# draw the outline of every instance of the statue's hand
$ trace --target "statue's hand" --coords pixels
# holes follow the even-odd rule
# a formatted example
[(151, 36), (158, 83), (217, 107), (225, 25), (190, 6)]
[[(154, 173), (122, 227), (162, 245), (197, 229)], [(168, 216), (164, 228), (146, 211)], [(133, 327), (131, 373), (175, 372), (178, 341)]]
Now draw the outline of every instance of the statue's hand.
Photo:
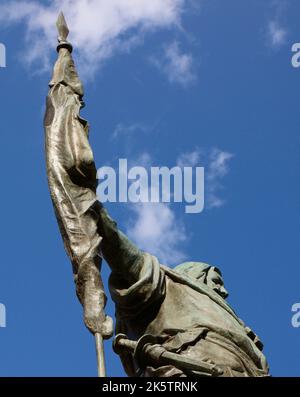
[(108, 339), (112, 337), (113, 333), (113, 319), (109, 316), (106, 315), (105, 317), (105, 321), (101, 324), (100, 330), (101, 336), (102, 334), (103, 339)]
[(109, 339), (113, 334), (113, 320), (105, 314), (104, 309), (106, 301), (106, 298), (104, 293), (102, 284), (100, 282), (99, 270), (94, 267), (90, 267), (90, 263), (86, 263), (81, 265), (80, 271), (75, 279), (77, 295), (83, 307), (84, 322), (89, 331), (94, 334), (98, 333), (102, 335), (103, 339)]
[(102, 335), (103, 339), (108, 339), (112, 337), (113, 333), (113, 321), (111, 317), (106, 315), (105, 314), (104, 312), (98, 313), (96, 316), (94, 311), (88, 313), (85, 309), (84, 314), (84, 321), (86, 326), (90, 331), (90, 332), (94, 334), (99, 333)]

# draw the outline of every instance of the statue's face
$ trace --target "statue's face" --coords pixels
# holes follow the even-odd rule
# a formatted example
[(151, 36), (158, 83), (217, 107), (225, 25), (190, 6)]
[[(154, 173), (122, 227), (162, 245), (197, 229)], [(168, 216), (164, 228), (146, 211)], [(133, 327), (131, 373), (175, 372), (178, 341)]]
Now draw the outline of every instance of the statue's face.
[(223, 280), (219, 272), (213, 267), (209, 270), (207, 277), (206, 284), (207, 282), (208, 287), (212, 288), (215, 292), (219, 294), (223, 299), (227, 299), (228, 293), (226, 289), (225, 289)]
[(185, 275), (197, 282), (206, 284), (210, 288), (220, 295), (223, 299), (227, 299), (228, 293), (226, 289), (225, 289), (221, 273), (216, 267), (212, 266), (199, 262), (186, 262), (173, 269), (181, 274)]

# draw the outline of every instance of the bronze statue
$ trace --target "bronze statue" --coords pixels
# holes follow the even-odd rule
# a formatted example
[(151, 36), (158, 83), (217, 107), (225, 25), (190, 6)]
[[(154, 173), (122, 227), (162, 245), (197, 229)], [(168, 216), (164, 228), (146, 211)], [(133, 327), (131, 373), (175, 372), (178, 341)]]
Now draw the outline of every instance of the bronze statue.
[(91, 332), (101, 338), (109, 338), (112, 332), (112, 322), (104, 313), (105, 297), (99, 271), (102, 256), (111, 268), (109, 283), (110, 293), (116, 308), (116, 336), (114, 342), (115, 352), (120, 355), (125, 370), (129, 376), (224, 376), (237, 377), (268, 376), (268, 366), (262, 351), (262, 344), (254, 332), (241, 321), (226, 301), (227, 295), (220, 270), (213, 266), (198, 262), (186, 262), (172, 269), (160, 264), (156, 257), (140, 250), (121, 232), (96, 197), (96, 169), (91, 148), (88, 142), (88, 123), (79, 116), (82, 105), (83, 89), (75, 69), (71, 54), (73, 46), (67, 41), (68, 31), (64, 18), (60, 15), (58, 23), (59, 33), (58, 58), (50, 85), (45, 119), (47, 170), (51, 195), (66, 250), (72, 262), (77, 294), (83, 306), (85, 322)]

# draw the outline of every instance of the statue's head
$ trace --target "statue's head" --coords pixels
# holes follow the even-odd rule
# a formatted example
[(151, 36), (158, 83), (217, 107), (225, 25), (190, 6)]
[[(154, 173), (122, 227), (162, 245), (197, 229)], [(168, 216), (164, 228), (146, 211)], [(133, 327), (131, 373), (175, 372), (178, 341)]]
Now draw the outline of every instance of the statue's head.
[(175, 267), (174, 270), (178, 273), (186, 276), (190, 278), (195, 282), (199, 283), (203, 283), (220, 295), (222, 298), (227, 299), (228, 293), (224, 286), (224, 284), (221, 271), (217, 267), (211, 266), (207, 264), (199, 262), (185, 262)]

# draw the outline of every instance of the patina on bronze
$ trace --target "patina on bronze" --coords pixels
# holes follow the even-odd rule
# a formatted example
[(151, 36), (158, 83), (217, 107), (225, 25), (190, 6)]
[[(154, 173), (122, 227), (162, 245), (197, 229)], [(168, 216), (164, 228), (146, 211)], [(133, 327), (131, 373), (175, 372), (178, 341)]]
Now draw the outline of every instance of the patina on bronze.
[(98, 217), (96, 193), (96, 170), (91, 149), (88, 142), (88, 123), (80, 117), (80, 110), (83, 105), (83, 86), (77, 74), (72, 57), (72, 46), (67, 40), (69, 32), (64, 16), (60, 14), (57, 23), (59, 34), (57, 50), (58, 57), (50, 84), (50, 89), (47, 99), (47, 108), (44, 122), (45, 132), (47, 173), (51, 196), (66, 251), (71, 259), (77, 295), (83, 307), (84, 313), (84, 320), (87, 327), (95, 336), (96, 340), (98, 363), (98, 371), (100, 376), (105, 376), (104, 356), (102, 338), (109, 338), (112, 334), (112, 319), (106, 316), (104, 310), (106, 299), (100, 275), (101, 258), (99, 253), (101, 238), (97, 229)]
[(82, 103), (83, 90), (74, 67), (71, 55), (72, 47), (66, 40), (68, 31), (64, 22), (60, 21), (59, 57), (50, 86), (45, 121), (46, 137), (47, 167), (50, 189), (57, 217), (68, 254), (72, 261), (78, 296), (84, 307), (86, 326), (97, 335), (110, 336), (111, 321), (105, 318), (103, 310), (105, 298), (99, 272), (100, 252), (111, 268), (109, 283), (110, 293), (116, 308), (116, 334), (114, 349), (121, 359), (125, 370), (129, 376), (175, 377), (182, 376), (197, 376), (258, 377), (269, 376), (268, 364), (262, 352), (263, 345), (255, 333), (241, 321), (226, 301), (228, 295), (219, 268), (200, 262), (186, 262), (172, 269), (162, 265), (156, 257), (137, 248), (119, 229), (106, 210), (96, 199), (96, 172), (92, 152), (88, 142), (86, 122), (80, 118), (79, 113)]

